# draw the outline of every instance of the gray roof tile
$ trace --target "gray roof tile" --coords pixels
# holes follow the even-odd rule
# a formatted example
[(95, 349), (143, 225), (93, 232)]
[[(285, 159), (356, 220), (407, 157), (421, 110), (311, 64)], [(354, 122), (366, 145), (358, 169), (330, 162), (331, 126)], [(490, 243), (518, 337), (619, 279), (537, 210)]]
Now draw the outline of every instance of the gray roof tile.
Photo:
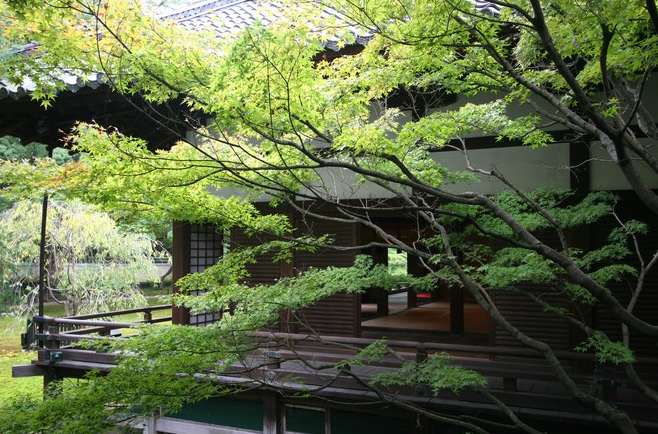
[[(264, 2), (252, 0), (201, 0), (186, 5), (177, 10), (162, 15), (158, 18), (166, 20), (174, 20), (181, 26), (190, 30), (213, 30), (220, 36), (228, 37), (252, 25), (257, 21), (266, 26), (277, 20), (283, 18), (282, 5), (276, 2)], [(58, 77), (52, 77), (54, 82), (64, 83), (64, 89), (74, 92), (84, 87), (96, 88), (104, 82), (102, 74), (78, 74), (68, 71), (63, 71)], [(345, 30), (351, 33), (356, 44), (366, 45), (373, 35), (366, 30), (348, 23), (344, 16), (329, 7), (325, 7), (322, 12), (320, 18), (332, 19), (337, 18), (346, 23)], [(20, 85), (12, 84), (0, 77), (0, 99), (8, 97), (18, 99), (35, 90), (35, 83), (27, 76)], [(323, 45), (328, 49), (337, 51), (341, 48), (340, 39), (336, 32), (327, 32), (326, 30), (318, 29)], [(494, 15), (498, 13), (499, 7), (491, 2), (479, 0), (471, 0), (478, 11)], [(34, 48), (35, 44), (26, 44), (17, 51), (25, 53)]]
[[(206, 0), (190, 4), (184, 9), (160, 16), (164, 19), (177, 21), (178, 25), (190, 30), (205, 30), (212, 29), (220, 36), (228, 37), (258, 22), (266, 26), (285, 18), (283, 11), (284, 6), (278, 2), (243, 0)], [(345, 23), (345, 27), (355, 39), (356, 44), (364, 45), (372, 38), (372, 34), (361, 28), (349, 24), (343, 15), (328, 7), (324, 7), (319, 18), (328, 19), (338, 19)], [(318, 33), (322, 39), (321, 41), (326, 48), (336, 51), (340, 49), (339, 38), (337, 34), (328, 34), (327, 30), (318, 29)]]

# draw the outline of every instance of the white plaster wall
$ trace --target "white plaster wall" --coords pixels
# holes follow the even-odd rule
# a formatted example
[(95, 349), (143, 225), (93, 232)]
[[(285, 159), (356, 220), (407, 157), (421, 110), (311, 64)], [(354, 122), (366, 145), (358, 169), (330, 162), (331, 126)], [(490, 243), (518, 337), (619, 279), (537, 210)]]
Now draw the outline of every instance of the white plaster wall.
[[(569, 188), (570, 184), (569, 155), (569, 145), (565, 143), (559, 143), (540, 148), (519, 147), (494, 148), (479, 150), (473, 150), (468, 153), (471, 166), (486, 170), (496, 169), (501, 173), (514, 185), (523, 190), (533, 190), (539, 188)], [(443, 186), (446, 190), (457, 193), (472, 191), (487, 194), (495, 194), (508, 188), (503, 183), (494, 178), (482, 175), (478, 175), (480, 182), (461, 183)], [(435, 161), (451, 170), (466, 170), (467, 165), (463, 154), (456, 151), (434, 152), (432, 156)]]
[[(602, 147), (600, 142), (596, 141), (591, 143), (590, 150), (590, 158), (592, 159), (590, 169), (590, 182), (592, 190), (616, 190), (631, 189), (620, 169), (612, 162), (610, 157)], [(642, 97), (642, 103), (647, 110), (654, 115), (654, 120), (658, 120), (658, 97), (658, 75), (654, 75), (647, 80), (644, 87)], [(636, 166), (640, 175), (644, 181), (650, 188), (658, 189), (658, 175), (646, 167), (645, 163), (636, 158), (633, 164)], [(653, 156), (658, 159), (658, 145), (647, 139), (640, 139), (640, 141)]]
[[(322, 181), (311, 186), (315, 192), (320, 194), (324, 197), (333, 198), (342, 200), (357, 199), (392, 198), (397, 195), (386, 188), (371, 182), (364, 181), (360, 181), (358, 176), (350, 170), (338, 168), (323, 168), (316, 171)], [(302, 189), (301, 193), (310, 194), (310, 189)], [(406, 188), (401, 191), (410, 192)], [(395, 189), (400, 189), (400, 186), (396, 186)]]
[[(619, 190), (630, 189), (630, 186), (621, 171), (602, 147), (600, 142), (592, 142), (590, 149), (590, 158), (592, 159), (590, 167), (590, 184), (592, 190)], [(658, 189), (658, 175), (649, 170), (643, 162), (634, 159), (634, 164), (638, 169), (639, 174), (648, 186), (654, 189)], [(658, 159), (658, 147), (654, 145), (653, 147), (649, 146), (647, 148), (652, 155)], [(644, 140), (643, 143), (650, 145), (649, 140)]]
[[(218, 197), (223, 198), (235, 197), (245, 199), (251, 194), (247, 189), (240, 187), (224, 187), (222, 188), (208, 187), (208, 192)], [(267, 193), (262, 193), (256, 197), (251, 199), (252, 202), (268, 202), (275, 198)]]
[[(610, 157), (607, 153), (601, 146), (600, 142), (596, 141), (591, 143), (590, 150), (591, 163), (590, 180), (592, 190), (616, 190), (631, 189), (620, 169), (611, 161)], [(654, 121), (658, 116), (658, 83), (658, 76), (654, 75), (648, 79), (644, 86), (642, 97), (642, 103), (647, 110), (654, 115)], [(645, 163), (635, 159), (633, 164), (636, 166), (640, 175), (644, 181), (650, 188), (658, 189), (658, 175), (646, 167)], [(658, 145), (652, 144), (650, 140), (646, 139), (639, 139), (649, 152), (656, 158), (658, 158)], [(635, 121), (632, 125), (636, 125)]]
[[(463, 107), (467, 104), (484, 104), (493, 102), (503, 97), (503, 95), (498, 95), (491, 92), (482, 92), (473, 96), (459, 95), (454, 103), (445, 106), (440, 108), (432, 109), (428, 110), (428, 114), (439, 112), (444, 112), (450, 110), (457, 110)], [(562, 125), (552, 123), (546, 118), (538, 115), (530, 104), (514, 102), (507, 105), (506, 113), (511, 118), (516, 118), (530, 114), (535, 114), (539, 116), (542, 125), (546, 125), (543, 129), (546, 131), (557, 131), (565, 129)], [(557, 111), (545, 101), (536, 97), (532, 97), (532, 99), (537, 106), (549, 113), (554, 113)], [(480, 131), (476, 131), (471, 134), (465, 135), (464, 138), (473, 137), (481, 137), (485, 135)]]

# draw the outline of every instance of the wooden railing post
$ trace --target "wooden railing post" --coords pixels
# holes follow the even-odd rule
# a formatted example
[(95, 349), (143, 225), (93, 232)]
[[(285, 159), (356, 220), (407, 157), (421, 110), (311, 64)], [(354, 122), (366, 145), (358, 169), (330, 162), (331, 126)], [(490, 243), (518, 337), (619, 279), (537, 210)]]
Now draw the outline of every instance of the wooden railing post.
[(421, 363), (428, 359), (428, 355), (427, 350), (425, 346), (421, 342), (416, 348), (416, 363)]
[[(43, 356), (47, 362), (54, 363), (53, 354), (56, 351), (60, 349), (59, 325), (55, 323), (50, 323), (47, 330), (47, 335), (44, 344), (45, 351), (43, 351)], [(44, 372), (43, 380), (44, 396), (48, 396), (49, 387), (52, 382), (59, 380), (55, 368), (51, 366), (52, 367)]]
[(278, 397), (275, 391), (265, 390), (263, 393), (263, 434), (275, 434), (279, 432), (277, 411), (278, 407)]
[(155, 415), (150, 415), (147, 419), (145, 423), (144, 431), (144, 434), (155, 434), (157, 433), (157, 429), (156, 424), (157, 424)]
[(280, 369), (281, 365), (281, 355), (277, 349), (279, 347), (279, 343), (275, 341), (271, 341), (267, 346), (267, 350), (265, 351), (266, 361), (267, 366), (271, 369)]
[(516, 392), (517, 390), (517, 379), (513, 377), (503, 377), (503, 388), (505, 391)]
[(45, 348), (48, 350), (59, 349), (60, 347), (59, 328), (59, 324), (51, 324), (48, 326), (47, 339), (45, 343)]
[(606, 366), (603, 370), (602, 378), (598, 379), (598, 383), (602, 390), (602, 395), (603, 399), (609, 402), (616, 402), (617, 398), (617, 388), (622, 384), (617, 381), (614, 369), (610, 366)]

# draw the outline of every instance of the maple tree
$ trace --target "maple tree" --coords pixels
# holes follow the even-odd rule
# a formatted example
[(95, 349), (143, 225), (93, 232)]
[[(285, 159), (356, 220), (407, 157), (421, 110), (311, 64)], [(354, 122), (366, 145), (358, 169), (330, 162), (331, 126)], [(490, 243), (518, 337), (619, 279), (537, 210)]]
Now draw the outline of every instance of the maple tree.
[[(79, 124), (70, 135), (76, 149), (87, 154), (80, 164), (66, 168), (44, 168), (36, 174), (23, 174), (32, 185), (48, 186), (56, 177), (58, 191), (113, 209), (132, 208), (178, 219), (277, 235), (285, 239), (256, 248), (288, 252), (294, 249), (332, 246), (327, 237), (296, 239), (286, 213), (261, 214), (252, 202), (264, 196), (304, 215), (365, 225), (381, 237), (368, 246), (392, 246), (420, 259), (430, 275), (458, 285), (480, 304), (498, 327), (541, 355), (572, 398), (608, 419), (622, 433), (638, 432), (627, 414), (577, 386), (550, 345), (523, 332), (500, 311), (488, 293), (497, 290), (523, 291), (522, 282), (549, 285), (574, 305), (603, 305), (620, 323), (622, 339), (611, 338), (581, 318), (537, 298), (543, 308), (571, 323), (586, 336), (579, 348), (594, 352), (601, 363), (622, 365), (631, 383), (654, 401), (658, 396), (634, 370), (634, 355), (629, 343), (632, 336), (658, 338), (658, 325), (634, 313), (638, 302), (649, 289), (644, 284), (658, 257), (646, 235), (650, 229), (646, 222), (618, 220), (605, 246), (583, 252), (567, 234), (615, 213), (617, 198), (612, 193), (538, 189), (526, 192), (508, 174), (471, 160), (470, 138), (480, 135), (539, 149), (555, 146), (557, 130), (573, 144), (594, 142), (653, 216), (658, 212), (658, 197), (652, 188), (658, 169), (654, 148), (658, 133), (647, 99), (658, 54), (658, 14), (653, 0), (584, 2), (528, 0), (491, 1), (495, 9), (478, 10), (467, 0), (430, 1), (302, 2), (278, 12), (282, 18), (267, 27), (256, 24), (229, 38), (218, 38), (211, 29), (189, 32), (173, 23), (143, 15), (134, 3), (118, 1), (108, 4), (80, 1), (52, 2), (55, 8), (28, 1), (5, 1), (4, 13), (12, 14), (15, 25), (5, 31), (12, 38), (28, 38), (41, 44), (32, 57), (5, 60), (3, 72), (16, 81), (30, 74), (38, 86), (33, 95), (48, 106), (61, 84), (51, 79), (62, 67), (81, 72), (103, 71), (114, 89), (127, 95), (138, 94), (155, 104), (181, 99), (188, 109), (180, 114), (197, 135), (166, 150), (151, 152), (145, 142), (100, 125)], [(179, 298), (195, 310), (234, 304), (241, 307), (212, 330), (167, 329), (172, 335), (197, 333), (196, 338), (184, 339), (190, 353), (209, 344), (205, 336), (261, 328), (285, 307), (295, 310), (343, 289), (330, 273), (358, 273), (359, 268), (325, 271), (326, 277), (301, 275), (254, 291), (240, 283), (253, 251), (233, 252), (205, 273), (181, 280), (182, 290), (210, 289), (206, 296)], [(406, 243), (368, 217), (373, 211), (405, 214), (430, 230), (416, 246)], [(155, 330), (141, 337), (146, 359), (163, 372), (180, 373), (183, 367), (198, 369), (209, 360), (198, 355), (197, 364), (165, 357), (167, 350), (154, 342)], [(327, 29), (342, 47), (354, 43), (356, 27), (370, 39), (360, 52), (328, 61), (321, 56), (325, 49), (317, 29)], [(630, 302), (622, 302), (607, 286), (622, 279), (632, 281)], [(437, 384), (478, 386), (480, 382), (460, 373), (450, 379), (430, 377)], [(462, 169), (456, 171), (441, 163), (440, 152), (450, 150), (462, 156)], [(193, 400), (218, 391), (197, 383), (194, 396), (177, 388), (181, 400)], [(479, 191), (478, 186), (493, 179), (508, 190), (496, 196)], [(303, 201), (330, 204), (338, 218), (299, 204)], [(482, 97), (484, 101), (450, 106), (451, 96)], [(359, 192), (376, 191), (397, 201), (366, 200)], [(327, 5), (343, 14), (326, 17), (315, 9)], [(16, 176), (15, 167), (0, 167), (4, 177)], [(548, 231), (559, 241), (555, 245), (541, 240)], [(211, 122), (193, 121), (199, 112)], [(157, 406), (139, 402), (144, 412)], [(532, 431), (515, 418), (513, 425)], [(468, 190), (452, 188), (470, 182)], [(215, 358), (229, 349), (216, 348)], [(351, 290), (364, 290), (366, 281)]]

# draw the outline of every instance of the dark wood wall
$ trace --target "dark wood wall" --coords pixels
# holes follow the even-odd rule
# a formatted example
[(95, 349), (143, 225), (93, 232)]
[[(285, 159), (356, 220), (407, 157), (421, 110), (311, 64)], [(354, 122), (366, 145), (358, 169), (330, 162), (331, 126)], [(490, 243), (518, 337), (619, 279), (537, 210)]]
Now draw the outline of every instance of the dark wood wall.
[[(358, 337), (360, 333), (360, 296), (355, 294), (338, 294), (321, 301), (301, 312), (304, 322), (311, 328), (320, 334)], [(298, 217), (296, 222), (298, 235), (317, 235), (330, 234), (334, 240), (334, 246), (354, 246), (357, 242), (357, 225), (342, 224), (338, 222)], [(322, 268), (327, 266), (346, 267), (353, 265), (354, 258), (357, 252), (348, 250), (339, 250), (327, 248), (313, 253), (304, 251), (298, 252), (295, 258), (295, 272), (306, 270), (311, 267)], [(302, 324), (299, 331), (306, 331)]]
[[(360, 336), (360, 321), (359, 296), (354, 294), (339, 294), (327, 298), (295, 314), (283, 313), (278, 324), (273, 324), (272, 329), (289, 332), (306, 331), (310, 329), (320, 334), (343, 336)], [(274, 253), (260, 255), (256, 258), (257, 262), (248, 266), (250, 276), (248, 281), (253, 284), (263, 284), (272, 283), (281, 277), (292, 276), (311, 267), (320, 268), (328, 266), (348, 267), (353, 264), (356, 251), (325, 248), (314, 252), (302, 251), (296, 252), (291, 263), (273, 261)], [(357, 225), (348, 225), (337, 222), (317, 219), (298, 214), (288, 213), (296, 228), (296, 236), (319, 236), (327, 234), (333, 238), (335, 246), (354, 246), (357, 239)], [(248, 235), (242, 230), (236, 228), (231, 231), (231, 247), (236, 248), (254, 246), (273, 239), (271, 236), (261, 234), (255, 235)]]
[[(531, 337), (545, 342), (555, 349), (564, 350), (573, 350), (572, 329), (566, 320), (556, 315), (546, 312), (532, 300), (528, 297), (521, 294), (500, 290), (492, 292), (493, 299), (501, 312), (512, 324)], [(547, 288), (534, 285), (523, 285), (518, 289), (529, 292), (555, 307), (571, 310), (574, 309), (559, 288)], [(499, 326), (494, 326), (493, 331), (493, 343), (497, 346), (522, 346), (519, 342)]]
[[(623, 221), (634, 219), (645, 222), (649, 225), (649, 233), (640, 237), (639, 247), (647, 262), (655, 252), (658, 245), (658, 227), (655, 215), (650, 212), (632, 192), (616, 192), (621, 197), (615, 211)], [(633, 311), (637, 316), (652, 323), (656, 323), (658, 319), (658, 268), (654, 267), (653, 272), (649, 273), (646, 278), (643, 289)], [(593, 325), (615, 339), (621, 339), (621, 324), (604, 306), (596, 305), (592, 312), (592, 319)], [(630, 300), (638, 279), (628, 275), (623, 281), (609, 283), (607, 287), (620, 301), (624, 307)], [(591, 228), (592, 248), (599, 248), (607, 242), (607, 235), (613, 228), (618, 226), (617, 222), (610, 216)], [(630, 344), (638, 356), (658, 356), (658, 346), (654, 340), (631, 334)], [(627, 262), (634, 266), (638, 266), (638, 261), (633, 257), (628, 257)]]
[[(545, 311), (526, 296), (505, 291), (496, 291), (491, 294), (502, 312), (517, 327), (531, 336), (545, 341), (557, 349), (571, 350), (583, 341), (585, 337), (582, 331), (569, 325), (566, 320)], [(562, 288), (543, 287), (527, 285), (519, 289), (528, 289), (536, 296), (556, 307), (565, 309), (591, 325), (595, 329), (603, 331), (613, 340), (621, 340), (621, 324), (608, 309), (598, 304), (593, 306), (571, 303)], [(636, 219), (647, 223), (650, 228), (649, 234), (640, 236), (640, 248), (647, 261), (658, 243), (658, 229), (655, 216), (641, 203), (634, 193), (627, 191), (616, 191), (619, 201), (615, 209), (621, 221)], [(612, 229), (619, 226), (615, 218), (609, 216), (594, 224), (578, 228), (570, 236), (578, 241), (577, 245), (586, 251), (599, 248), (608, 242), (608, 237)], [(634, 311), (639, 317), (654, 323), (658, 317), (658, 268), (647, 276), (643, 290)], [(628, 275), (620, 282), (609, 282), (606, 286), (620, 301), (623, 306), (627, 305), (637, 281), (635, 277)], [(637, 356), (658, 356), (658, 347), (655, 342), (649, 339), (632, 335), (630, 343)], [(493, 341), (495, 345), (516, 346), (521, 345), (499, 327), (493, 327)], [(620, 261), (635, 266), (639, 263), (633, 253)]]

